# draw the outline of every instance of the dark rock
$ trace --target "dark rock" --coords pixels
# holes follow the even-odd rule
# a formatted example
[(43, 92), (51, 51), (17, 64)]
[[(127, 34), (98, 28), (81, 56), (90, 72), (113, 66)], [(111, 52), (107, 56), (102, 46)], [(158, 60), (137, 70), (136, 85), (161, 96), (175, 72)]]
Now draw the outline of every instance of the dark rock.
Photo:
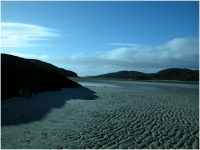
[(28, 88), (24, 88), (20, 90), (19, 93), (20, 96), (23, 97), (27, 98), (32, 96), (32, 92), (31, 89)]
[(55, 72), (43, 69), (38, 65), (31, 62), (23, 58), (18, 57), (16, 56), (5, 54), (1, 54), (1, 100), (4, 100), (13, 97), (19, 96), (19, 91), (24, 88), (30, 88), (33, 94), (37, 94), (39, 92), (50, 91), (61, 90), (61, 88), (75, 88), (82, 87), (81, 85), (77, 83), (72, 81), (65, 77)]

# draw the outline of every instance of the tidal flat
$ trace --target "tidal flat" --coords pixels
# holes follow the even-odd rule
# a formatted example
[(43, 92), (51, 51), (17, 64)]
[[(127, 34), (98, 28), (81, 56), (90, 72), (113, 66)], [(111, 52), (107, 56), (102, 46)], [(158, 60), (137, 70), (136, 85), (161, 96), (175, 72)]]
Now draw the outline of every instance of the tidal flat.
[[(66, 149), (129, 149), (171, 149), (199, 149), (199, 93), (192, 93), (169, 91), (163, 91), (139, 89), (133, 89), (106, 87), (85, 86), (80, 88), (64, 88), (60, 91), (46, 92), (42, 92), (32, 96), (32, 98), (26, 98), (14, 97), (1, 103), (2, 108), (1, 145), (1, 149), (57, 149), (61, 148)], [(192, 84), (187, 87), (192, 87)]]

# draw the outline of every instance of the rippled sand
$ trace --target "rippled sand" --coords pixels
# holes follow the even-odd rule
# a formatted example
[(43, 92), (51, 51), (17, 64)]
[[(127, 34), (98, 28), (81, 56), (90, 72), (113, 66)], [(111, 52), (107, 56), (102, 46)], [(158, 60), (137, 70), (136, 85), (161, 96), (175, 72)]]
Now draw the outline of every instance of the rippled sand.
[[(87, 91), (85, 88), (73, 89), (64, 89), (60, 91), (39, 93), (30, 99), (14, 98), (7, 101), (2, 101), (2, 110), (3, 124), (1, 128), (1, 148), (18, 149), (26, 148), (27, 149), (55, 149), (59, 148), (70, 149), (74, 148), (79, 149), (84, 149), (88, 148), (97, 149), (143, 149), (147, 148), (151, 149), (174, 148), (199, 149), (199, 93), (193, 93), (172, 92), (164, 91), (154, 91), (130, 89), (125, 89), (102, 87), (86, 87), (91, 91)], [(28, 121), (30, 119), (28, 111), (33, 110), (32, 120)], [(62, 101), (63, 103), (55, 108), (52, 107)], [(45, 108), (49, 108), (50, 111), (41, 111)], [(19, 113), (20, 109), (26, 114)], [(10, 120), (4, 118), (8, 118), (13, 115)], [(15, 118), (15, 123), (11, 122)], [(24, 123), (22, 123), (24, 118)]]

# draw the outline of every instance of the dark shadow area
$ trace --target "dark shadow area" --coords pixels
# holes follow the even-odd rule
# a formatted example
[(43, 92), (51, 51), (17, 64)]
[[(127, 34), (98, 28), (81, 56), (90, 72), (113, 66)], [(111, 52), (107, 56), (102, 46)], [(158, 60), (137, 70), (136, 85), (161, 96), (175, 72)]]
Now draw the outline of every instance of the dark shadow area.
[(83, 87), (77, 83), (70, 80), (64, 76), (60, 74), (55, 71), (43, 68), (42, 68), (36, 64), (29, 61), (23, 58), (18, 57), (7, 54), (1, 54), (1, 100), (6, 100), (12, 97), (15, 97), (19, 96), (19, 91), (24, 88), (28, 88), (33, 92), (31, 93), (37, 94), (38, 92), (53, 91), (59, 90), (62, 88), (74, 88)]
[(41, 120), (42, 119), (54, 108), (60, 108), (64, 106), (66, 104), (67, 106), (67, 101), (71, 100), (74, 101), (78, 99), (81, 100), (94, 100), (98, 98), (99, 98), (94, 91), (84, 87), (80, 87), (78, 88), (62, 88), (62, 90), (58, 91), (41, 92), (34, 95), (30, 98), (13, 97), (5, 101), (1, 101), (1, 124), (2, 126), (7, 125), (14, 125), (28, 123), (35, 121)]

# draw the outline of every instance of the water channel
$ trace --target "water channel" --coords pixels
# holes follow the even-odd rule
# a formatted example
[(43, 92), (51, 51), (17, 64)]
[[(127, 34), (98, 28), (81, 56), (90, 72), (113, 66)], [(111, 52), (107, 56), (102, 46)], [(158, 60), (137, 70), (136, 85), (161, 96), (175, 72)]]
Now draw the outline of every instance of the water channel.
[(134, 85), (120, 84), (100, 83), (87, 83), (77, 82), (83, 86), (89, 86), (104, 87), (122, 88), (140, 89), (151, 90), (166, 91), (173, 91), (180, 92), (195, 93), (199, 93), (199, 89), (184, 88), (176, 87), (172, 87), (156, 86), (152, 86), (138, 85)]

